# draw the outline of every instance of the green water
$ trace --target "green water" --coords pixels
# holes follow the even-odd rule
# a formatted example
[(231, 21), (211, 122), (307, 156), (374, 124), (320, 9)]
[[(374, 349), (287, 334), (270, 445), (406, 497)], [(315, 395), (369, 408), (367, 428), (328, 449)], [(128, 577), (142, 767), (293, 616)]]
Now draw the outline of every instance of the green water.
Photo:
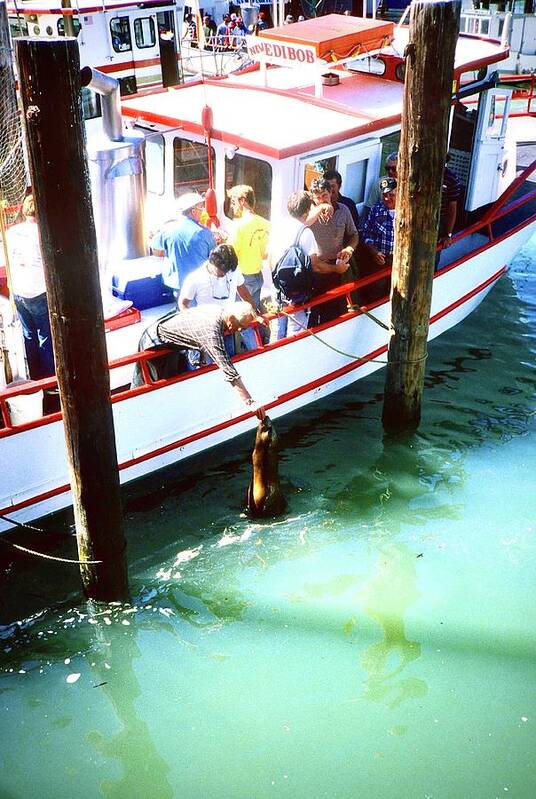
[[(63, 567), (5, 560), (0, 600), (31, 594), (36, 606), (31, 615), (0, 628), (1, 798), (226, 799), (303, 798), (356, 799), (532, 799), (536, 794), (536, 460), (535, 433), (536, 243), (535, 239), (474, 315), (430, 347), (422, 427), (407, 439), (385, 440), (380, 423), (383, 373), (374, 376), (277, 424), (284, 448), (280, 470), (290, 512), (276, 523), (254, 524), (240, 515), (249, 469), (250, 437), (159, 475), (129, 491), (125, 502), (133, 606), (92, 609), (60, 594), (71, 588)], [(54, 594), (53, 609), (38, 599)]]

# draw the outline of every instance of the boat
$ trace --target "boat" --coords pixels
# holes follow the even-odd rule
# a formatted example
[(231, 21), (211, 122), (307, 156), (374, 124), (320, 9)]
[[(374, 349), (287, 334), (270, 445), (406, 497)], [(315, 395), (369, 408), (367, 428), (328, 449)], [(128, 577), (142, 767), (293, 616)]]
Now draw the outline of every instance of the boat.
[[(12, 36), (76, 36), (79, 45), (81, 62), (119, 80), (121, 95), (128, 95), (147, 90), (175, 85), (201, 73), (209, 75), (223, 74), (243, 67), (247, 61), (244, 49), (238, 45), (224, 50), (211, 47), (203, 48), (204, 42), (183, 33), (186, 7), (183, 0), (146, 0), (142, 3), (125, 0), (103, 0), (102, 4), (90, 0), (50, 0), (8, 0), (7, 8)], [(86, 119), (100, 114), (98, 98), (87, 90), (83, 95)], [(212, 0), (203, 7), (204, 13), (209, 13), (219, 22), (229, 5), (221, 0)], [(196, 1), (198, 21), (197, 26), (201, 30), (199, 5)], [(195, 6), (193, 0), (187, 6)]]
[[(237, 183), (251, 184), (257, 193), (258, 211), (276, 225), (285, 213), (286, 198), (327, 168), (337, 168), (343, 177), (343, 189), (362, 213), (369, 188), (378, 180), (386, 154), (397, 148), (400, 131), (407, 32), (387, 22), (332, 15), (267, 31), (249, 42), (251, 54), (262, 63), (260, 70), (218, 80), (208, 79), (122, 100), (126, 153), (141, 140), (146, 151), (147, 187), (146, 210), (131, 209), (137, 220), (121, 220), (125, 202), (96, 214), (99, 246), (108, 239), (103, 227), (112, 218), (115, 229), (143, 227), (149, 218), (165, 220), (180, 193), (209, 186), (208, 155), (211, 159), (221, 224), (226, 225), (226, 188)], [(465, 319), (481, 302), (506, 271), (511, 260), (536, 231), (536, 160), (517, 170), (523, 142), (536, 142), (535, 115), (510, 115), (510, 91), (499, 84), (496, 70), (508, 54), (508, 46), (460, 35), (455, 59), (449, 157), (465, 189), (452, 246), (441, 252), (438, 271), (434, 274), (429, 339), (434, 339)], [(136, 351), (141, 330), (171, 307), (166, 306), (131, 309), (106, 322), (114, 421), (121, 483), (127, 483), (254, 429), (257, 417), (241, 403), (214, 365), (168, 379), (153, 381), (146, 370), (144, 385), (129, 388), (134, 363), (148, 361), (155, 353)], [(245, 384), (273, 419), (293, 412), (380, 369), (385, 361), (390, 313), (389, 296), (382, 296), (361, 308), (353, 304), (354, 292), (387, 277), (388, 269), (315, 297), (310, 306), (340, 295), (348, 299), (348, 310), (335, 320), (286, 339), (267, 344), (234, 357)], [(62, 418), (58, 410), (15, 421), (12, 409), (20, 399), (55, 386), (54, 377), (38, 383), (22, 383), (0, 391), (0, 451), (4, 467), (0, 477), (0, 529), (6, 530), (71, 505)], [(142, 251), (126, 256), (126, 262), (149, 258), (141, 235)], [(238, 105), (248, 113), (229, 114)], [(104, 193), (93, 190), (93, 202)], [(322, 75), (332, 76), (324, 85)]]
[(535, 48), (536, 36), (536, 8), (533, 2), (528, 2), (517, 0), (510, 2), (495, 3), (490, 9), (490, 3), (483, 0), (463, 0), (460, 21), (460, 32), (472, 35), (499, 41), (506, 36), (510, 48), (508, 58), (502, 63), (501, 68), (502, 72), (515, 74), (532, 73), (536, 71), (536, 52)]

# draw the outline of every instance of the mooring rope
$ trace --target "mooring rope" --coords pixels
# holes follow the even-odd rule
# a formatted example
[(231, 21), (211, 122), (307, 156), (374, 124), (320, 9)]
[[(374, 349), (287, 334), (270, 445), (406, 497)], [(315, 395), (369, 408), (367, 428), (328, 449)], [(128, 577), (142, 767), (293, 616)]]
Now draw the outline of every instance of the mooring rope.
[[(84, 560), (84, 561), (56, 556), (46, 554), (6, 540), (0, 537), (0, 543), (34, 556), (41, 558), (58, 562), (67, 563), (78, 565), (93, 565), (102, 563), (102, 560)], [(4, 515), (0, 514), (0, 519), (4, 520), (18, 528), (29, 529), (38, 532), (45, 533), (43, 529), (14, 520)]]
[[(304, 325), (292, 314), (279, 307), (278, 311), (282, 314), (290, 319), (309, 335), (313, 337), (326, 347), (339, 354), (352, 360), (365, 363), (370, 362), (384, 365), (395, 364), (408, 364), (419, 363), (426, 360), (428, 356), (427, 352), (422, 356), (416, 359), (409, 359), (394, 361), (375, 359), (349, 353), (330, 344)], [(357, 308), (379, 325), (388, 331), (389, 328), (383, 322), (360, 306), (349, 306), (352, 310)]]

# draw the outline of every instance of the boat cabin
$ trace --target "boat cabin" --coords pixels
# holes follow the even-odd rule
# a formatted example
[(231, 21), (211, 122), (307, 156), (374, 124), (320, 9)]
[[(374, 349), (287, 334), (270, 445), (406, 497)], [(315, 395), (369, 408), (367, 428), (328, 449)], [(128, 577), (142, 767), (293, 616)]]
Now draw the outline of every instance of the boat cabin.
[[(238, 182), (254, 186), (259, 213), (275, 221), (285, 212), (287, 194), (310, 185), (312, 178), (333, 167), (341, 173), (344, 193), (354, 199), (361, 214), (370, 188), (382, 173), (385, 156), (399, 146), (404, 70), (403, 50), (407, 41), (407, 29), (397, 29), (390, 23), (333, 15), (264, 32), (258, 37), (250, 37), (249, 45), (262, 67), (256, 71), (215, 81), (207, 80), (155, 94), (124, 100), (123, 114), (135, 128), (146, 132), (149, 228), (173, 214), (173, 200), (187, 190), (205, 191), (208, 187), (209, 159), (213, 162), (219, 219), (224, 223), (229, 213), (226, 202), (226, 190)], [(509, 100), (509, 90), (499, 87), (495, 70), (509, 51), (489, 42), (460, 37), (455, 66), (449, 154), (450, 164), (464, 186), (464, 202), (459, 221), (460, 226), (473, 211), (495, 201), (514, 175), (515, 163), (506, 134)], [(207, 106), (210, 110), (211, 129), (204, 124)], [(303, 54), (311, 51), (311, 65)], [(270, 66), (272, 60), (286, 65)]]
[[(118, 79), (122, 96), (149, 89), (174, 85), (184, 80), (181, 53), (185, 8), (184, 0), (149, 0), (139, 3), (122, 0), (103, 0), (102, 4), (90, 0), (78, 0), (72, 3), (59, 0), (9, 0), (7, 6), (12, 36), (75, 36), (79, 42), (81, 64), (90, 66)], [(84, 98), (86, 119), (100, 114), (98, 97), (86, 90)], [(203, 8), (219, 21), (229, 6), (221, 0), (212, 0)]]

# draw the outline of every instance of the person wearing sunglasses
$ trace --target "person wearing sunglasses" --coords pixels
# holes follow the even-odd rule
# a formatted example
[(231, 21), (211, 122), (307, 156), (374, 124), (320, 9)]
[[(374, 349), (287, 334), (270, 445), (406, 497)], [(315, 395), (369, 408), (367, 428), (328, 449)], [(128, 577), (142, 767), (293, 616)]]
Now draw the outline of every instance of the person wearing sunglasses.
[[(195, 270), (187, 275), (180, 293), (178, 305), (180, 310), (184, 311), (194, 305), (198, 306), (214, 304), (224, 306), (239, 299), (247, 303), (251, 306), (254, 315), (258, 314), (253, 298), (245, 283), (243, 274), (237, 269), (238, 259), (233, 246), (222, 244), (215, 247), (209, 256), (208, 260)], [(234, 338), (229, 335), (226, 339), (226, 347), (229, 354), (234, 355)]]

